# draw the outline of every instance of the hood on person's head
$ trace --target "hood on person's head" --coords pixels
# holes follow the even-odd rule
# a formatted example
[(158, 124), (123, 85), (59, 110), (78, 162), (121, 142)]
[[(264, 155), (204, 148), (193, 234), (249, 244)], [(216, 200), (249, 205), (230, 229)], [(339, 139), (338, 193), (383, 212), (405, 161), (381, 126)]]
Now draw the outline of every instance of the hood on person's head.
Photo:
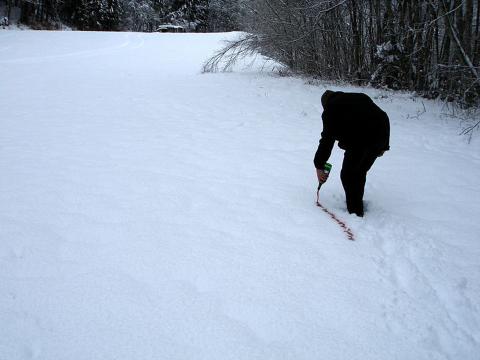
[(330, 98), (334, 93), (334, 92), (330, 90), (326, 90), (322, 96), (321, 98), (321, 102), (324, 110)]

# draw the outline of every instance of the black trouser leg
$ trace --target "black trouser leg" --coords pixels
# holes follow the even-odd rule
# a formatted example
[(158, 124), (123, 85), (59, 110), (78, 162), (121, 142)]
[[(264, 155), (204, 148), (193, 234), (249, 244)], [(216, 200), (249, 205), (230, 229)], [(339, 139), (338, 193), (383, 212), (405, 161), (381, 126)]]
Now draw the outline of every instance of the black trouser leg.
[(341, 174), (342, 184), (345, 190), (347, 207), (349, 213), (354, 213), (359, 216), (363, 216), (363, 201), (364, 189), (366, 181), (366, 174), (373, 164), (378, 155), (374, 152), (362, 149), (351, 149), (345, 151)]

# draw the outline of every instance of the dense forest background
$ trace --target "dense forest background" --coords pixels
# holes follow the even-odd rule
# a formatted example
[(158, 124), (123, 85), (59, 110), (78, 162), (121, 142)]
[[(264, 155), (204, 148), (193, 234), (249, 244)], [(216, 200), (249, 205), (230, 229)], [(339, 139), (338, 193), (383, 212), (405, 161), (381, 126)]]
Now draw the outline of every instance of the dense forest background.
[(239, 1), (201, 0), (0, 0), (0, 15), (4, 17), (3, 23), (18, 22), (36, 29), (60, 29), (65, 25), (78, 30), (111, 31), (143, 31), (148, 32), (155, 31), (159, 25), (166, 23), (182, 27), (187, 31), (205, 32), (218, 31), (229, 31), (239, 28), (238, 19), (241, 13)]
[(248, 53), (259, 52), (276, 60), (294, 72), (329, 80), (339, 80), (388, 88), (414, 91), (423, 96), (451, 101), (466, 107), (480, 106), (480, 6), (478, 0), (0, 0), (0, 9), (4, 14), (4, 25), (15, 18), (21, 23), (37, 28), (60, 28), (64, 25), (81, 30), (135, 31), (155, 31), (158, 26), (166, 23), (180, 26), (187, 31), (204, 32), (242, 30), (246, 33), (240, 40), (230, 44), (209, 63), (211, 71), (225, 56), (231, 60)]

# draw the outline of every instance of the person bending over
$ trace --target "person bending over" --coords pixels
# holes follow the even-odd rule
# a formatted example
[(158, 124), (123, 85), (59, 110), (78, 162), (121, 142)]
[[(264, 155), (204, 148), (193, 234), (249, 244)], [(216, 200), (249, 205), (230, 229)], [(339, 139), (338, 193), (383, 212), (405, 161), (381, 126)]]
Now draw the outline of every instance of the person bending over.
[(341, 179), (346, 197), (347, 210), (351, 214), (355, 214), (360, 217), (364, 215), (363, 198), (367, 173), (377, 158), (389, 149), (390, 126), (387, 114), (376, 105), (368, 95), (361, 93), (351, 93), (327, 90), (322, 96), (321, 101), (324, 110), (322, 114), (323, 128), (319, 145), (314, 158), (314, 162), (319, 182), (324, 183), (328, 178), (328, 173), (324, 172), (324, 167), (331, 154), (334, 143), (338, 140), (338, 146), (345, 151), (341, 172)]

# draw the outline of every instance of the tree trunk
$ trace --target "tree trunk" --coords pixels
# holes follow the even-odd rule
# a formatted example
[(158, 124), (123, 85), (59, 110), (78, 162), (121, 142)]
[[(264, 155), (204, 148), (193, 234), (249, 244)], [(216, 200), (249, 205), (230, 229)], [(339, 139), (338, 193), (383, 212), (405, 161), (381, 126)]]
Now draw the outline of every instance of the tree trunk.
[(463, 32), (463, 42), (466, 53), (470, 56), (472, 56), (472, 37), (473, 15), (473, 0), (466, 0), (465, 3), (464, 27)]
[(454, 21), (450, 20), (449, 15), (447, 15), (448, 29), (454, 41), (459, 52), (459, 55), (477, 81), (480, 81), (480, 78), (477, 71), (472, 62), (469, 56), (465, 51), (461, 42), (461, 40), (458, 34), (458, 30), (455, 25)]
[(471, 25), (475, 29), (472, 35), (472, 60), (474, 64), (478, 66), (480, 62), (480, 5), (478, 2), (475, 4), (476, 10), (475, 23)]
[(350, 12), (351, 28), (353, 40), (353, 47), (352, 51), (353, 57), (353, 62), (351, 72), (354, 76), (360, 72), (361, 62), (360, 58), (361, 48), (361, 38), (359, 26), (358, 12), (358, 8), (356, 0), (351, 0)]

